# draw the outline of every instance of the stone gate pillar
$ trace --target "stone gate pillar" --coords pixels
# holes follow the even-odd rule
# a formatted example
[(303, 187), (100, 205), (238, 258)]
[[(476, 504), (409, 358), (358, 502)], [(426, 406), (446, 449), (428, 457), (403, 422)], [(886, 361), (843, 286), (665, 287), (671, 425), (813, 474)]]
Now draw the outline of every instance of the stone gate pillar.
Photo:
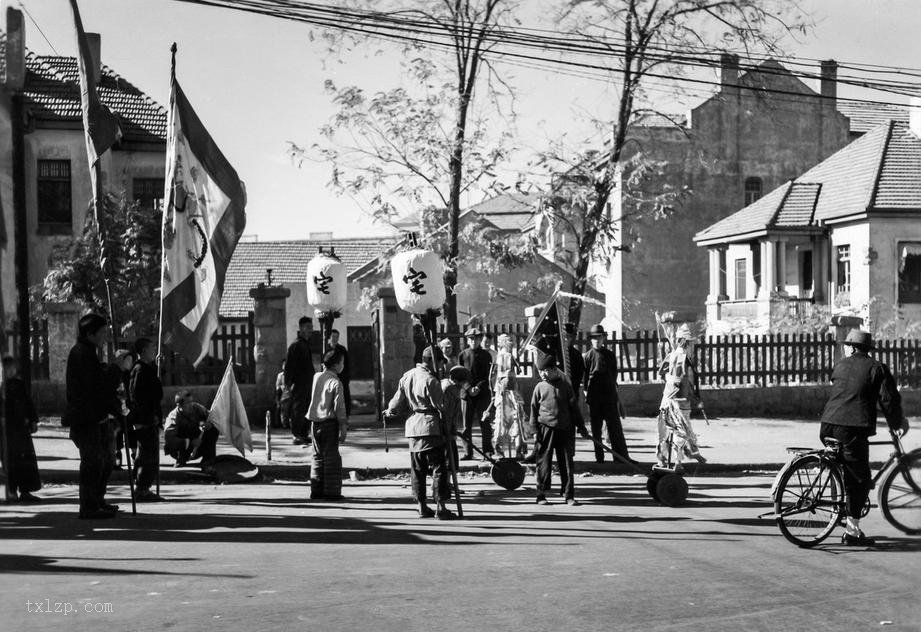
[(64, 384), (67, 358), (70, 350), (77, 340), (79, 320), (83, 309), (79, 304), (70, 302), (61, 303), (45, 303), (48, 323), (48, 347), (49, 381)]
[(398, 307), (393, 287), (386, 287), (378, 289), (378, 305), (380, 338), (379, 345), (381, 373), (381, 384), (384, 406), (396, 390), (400, 378), (404, 372), (414, 366), (414, 357), (415, 347), (412, 334), (412, 317)]
[(250, 289), (249, 295), (254, 301), (254, 319), (255, 335), (254, 356), (256, 365), (255, 370), (255, 381), (258, 386), (268, 386), (273, 391), (277, 374), (280, 370), (287, 351), (286, 336), (286, 301), (292, 292), (284, 286), (270, 286), (260, 283), (257, 287)]

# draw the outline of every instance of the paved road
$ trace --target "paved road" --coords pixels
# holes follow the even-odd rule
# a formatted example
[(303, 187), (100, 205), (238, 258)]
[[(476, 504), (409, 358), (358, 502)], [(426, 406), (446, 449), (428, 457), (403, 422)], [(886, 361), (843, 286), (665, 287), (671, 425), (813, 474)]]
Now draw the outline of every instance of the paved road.
[[(302, 483), (223, 487), (191, 485), (165, 487), (171, 502), (143, 507), (145, 514), (91, 525), (75, 519), (75, 488), (64, 485), (43, 489), (50, 502), (37, 507), (0, 506), (0, 630), (157, 630), (372, 630), (376, 632), (455, 629), (484, 630), (787, 630), (920, 630), (921, 538), (903, 537), (874, 513), (865, 526), (884, 540), (879, 550), (853, 550), (834, 544), (808, 552), (787, 544), (771, 522), (755, 517), (766, 509), (770, 477), (692, 478), (690, 503), (679, 510), (658, 506), (646, 495), (644, 477), (579, 477), (576, 490), (585, 505), (538, 507), (533, 502), (533, 488), (510, 493), (495, 488), (486, 478), (465, 479), (467, 520), (449, 523), (414, 518), (405, 481), (399, 478), (346, 484), (347, 501), (327, 504), (306, 502)], [(38, 612), (58, 603), (75, 614)], [(112, 612), (86, 613), (88, 607)]]

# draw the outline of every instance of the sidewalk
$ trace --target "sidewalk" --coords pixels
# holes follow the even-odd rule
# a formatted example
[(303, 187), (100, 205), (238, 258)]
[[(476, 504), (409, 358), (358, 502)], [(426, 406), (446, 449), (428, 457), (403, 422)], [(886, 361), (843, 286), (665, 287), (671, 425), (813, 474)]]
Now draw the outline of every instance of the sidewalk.
[[(786, 446), (818, 447), (818, 421), (722, 418), (712, 420), (709, 426), (702, 420), (695, 420), (694, 425), (699, 437), (702, 453), (709, 461), (705, 464), (687, 463), (686, 476), (722, 475), (747, 472), (772, 472), (780, 468), (787, 458)], [(408, 474), (410, 461), (402, 426), (388, 429), (389, 452), (385, 450), (384, 432), (373, 415), (354, 416), (346, 444), (340, 447), (345, 475), (352, 471), (361, 479)], [(79, 465), (78, 451), (57, 418), (44, 418), (33, 438), (43, 483), (76, 484)], [(245, 456), (260, 467), (264, 475), (273, 479), (303, 481), (309, 478), (310, 446), (293, 445), (289, 430), (272, 429), (272, 460), (266, 458), (264, 431), (253, 429), (253, 452)], [(656, 426), (654, 419), (630, 417), (624, 420), (624, 429), (632, 457), (648, 468), (655, 460)], [(613, 465), (609, 454), (602, 465), (595, 463), (592, 442), (579, 438), (575, 461), (576, 471), (598, 474), (631, 474), (634, 470), (619, 464)], [(161, 454), (161, 482), (171, 484), (194, 483), (213, 483), (212, 478), (200, 472), (197, 467), (174, 468), (172, 459)], [(915, 418), (905, 444), (906, 450), (921, 446), (921, 423)], [(464, 461), (460, 463), (460, 472), (489, 474), (489, 463), (477, 461)], [(877, 467), (888, 457), (889, 446), (873, 446), (871, 450), (871, 459)], [(218, 444), (218, 454), (238, 454), (222, 440)], [(877, 439), (888, 439), (885, 424), (882, 420)], [(125, 472), (114, 472), (113, 483), (125, 481)]]

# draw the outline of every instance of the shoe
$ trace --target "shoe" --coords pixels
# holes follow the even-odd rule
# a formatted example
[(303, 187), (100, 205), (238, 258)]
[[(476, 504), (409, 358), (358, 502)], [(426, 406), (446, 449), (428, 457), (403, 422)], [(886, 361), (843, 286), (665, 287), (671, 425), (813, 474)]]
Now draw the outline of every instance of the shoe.
[(460, 460), (463, 461), (470, 461), (475, 460), (475, 457), (471, 454), (467, 454), (463, 456), (462, 456)]
[(566, 500), (566, 504), (572, 506), (581, 506), (580, 502), (574, 498), (567, 498)]
[(115, 517), (115, 514), (116, 513), (99, 509), (100, 510), (88, 511), (81, 511), (78, 515), (79, 519), (107, 519)]
[(701, 455), (699, 454), (698, 454), (693, 457), (699, 462), (697, 463), (703, 464), (707, 463), (707, 459)]
[(420, 518), (431, 518), (436, 516), (436, 512), (426, 505), (424, 505), (417, 509)]
[(153, 491), (148, 490), (143, 492), (138, 493), (136, 500), (138, 502), (160, 502), (164, 500), (164, 499)]
[(524, 457), (523, 461), (528, 464), (534, 464), (536, 461), (536, 453), (531, 453)]
[(114, 504), (107, 503), (103, 503), (101, 506), (102, 510), (109, 511), (115, 513), (119, 511), (119, 506)]
[(43, 499), (32, 494), (26, 491), (27, 492), (21, 492), (19, 496), (19, 501), (27, 503), (40, 503)]
[(292, 441), (293, 445), (304, 445), (308, 443), (306, 440), (298, 437), (294, 437)]
[(437, 520), (453, 520), (457, 519), (456, 514), (446, 508), (439, 510), (436, 514)]
[(856, 536), (844, 532), (841, 539), (841, 543), (846, 546), (852, 546), (871, 547), (875, 545), (875, 538), (869, 537), (862, 533)]
[(601, 464), (599, 463), (604, 463), (604, 458), (597, 458), (596, 456), (595, 462)]
[(536, 498), (536, 504), (541, 505), (549, 505), (551, 504), (546, 498), (544, 495), (538, 495)]
[(179, 460), (181, 461), (176, 461), (173, 466), (173, 468), (181, 468), (186, 466), (186, 461), (185, 461)]

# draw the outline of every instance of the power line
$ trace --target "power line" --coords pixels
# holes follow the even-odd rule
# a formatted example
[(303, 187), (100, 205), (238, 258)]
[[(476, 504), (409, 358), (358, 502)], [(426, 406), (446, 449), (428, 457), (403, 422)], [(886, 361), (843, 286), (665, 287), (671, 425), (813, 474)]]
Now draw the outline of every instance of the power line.
[(37, 22), (21, 1), (19, 4), (20, 8), (24, 11), (43, 38), (55, 54), (56, 56), (60, 56), (60, 55), (43, 31)]

